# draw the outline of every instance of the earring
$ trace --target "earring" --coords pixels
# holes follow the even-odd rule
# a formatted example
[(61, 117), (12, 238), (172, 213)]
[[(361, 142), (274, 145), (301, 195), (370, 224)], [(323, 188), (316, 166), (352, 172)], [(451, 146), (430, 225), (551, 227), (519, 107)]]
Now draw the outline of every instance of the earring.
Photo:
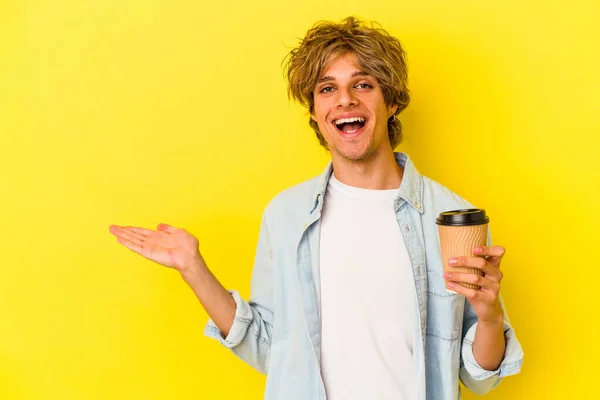
[(392, 123), (395, 121), (396, 117), (395, 113), (394, 116), (393, 114), (390, 120), (389, 118), (389, 121), (387, 122)]

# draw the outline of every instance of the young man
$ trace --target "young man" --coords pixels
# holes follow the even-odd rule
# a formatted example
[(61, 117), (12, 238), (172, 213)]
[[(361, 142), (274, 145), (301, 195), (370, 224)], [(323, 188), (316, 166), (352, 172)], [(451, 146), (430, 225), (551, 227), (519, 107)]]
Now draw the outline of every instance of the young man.
[[(160, 223), (156, 231), (140, 228), (110, 226), (121, 244), (162, 265), (176, 268), (193, 290), (211, 318), (205, 331), (253, 367), (268, 375), (265, 398), (274, 400), (431, 399), (460, 399), (459, 379), (471, 390), (482, 395), (496, 386), (504, 376), (519, 372), (524, 354), (504, 311), (499, 292), (502, 275), (499, 268), (505, 248), (488, 245), (473, 250), (480, 257), (461, 257), (450, 261), (453, 266), (478, 268), (484, 275), (459, 273), (444, 274), (435, 219), (441, 211), (471, 208), (470, 204), (444, 187), (421, 175), (406, 154), (392, 152), (401, 139), (401, 125), (395, 116), (409, 104), (405, 55), (399, 41), (379, 28), (369, 27), (351, 17), (339, 23), (318, 23), (289, 55), (287, 66), (289, 94), (310, 110), (310, 124), (322, 145), (330, 149), (332, 161), (321, 176), (285, 190), (273, 199), (264, 211), (248, 303), (234, 291), (228, 292), (211, 273), (199, 252), (196, 238), (182, 229)], [(481, 290), (464, 288), (458, 282), (477, 283)], [(446, 292), (445, 279), (458, 294)]]

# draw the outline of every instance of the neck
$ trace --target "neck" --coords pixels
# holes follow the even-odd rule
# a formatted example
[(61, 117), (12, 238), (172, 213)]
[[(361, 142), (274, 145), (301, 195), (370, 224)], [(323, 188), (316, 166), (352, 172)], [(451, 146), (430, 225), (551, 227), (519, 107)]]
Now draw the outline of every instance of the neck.
[(337, 180), (347, 185), (365, 189), (380, 190), (399, 189), (402, 180), (403, 170), (396, 161), (392, 150), (390, 151), (368, 160), (350, 160), (339, 157), (332, 157), (333, 168), (335, 177)]

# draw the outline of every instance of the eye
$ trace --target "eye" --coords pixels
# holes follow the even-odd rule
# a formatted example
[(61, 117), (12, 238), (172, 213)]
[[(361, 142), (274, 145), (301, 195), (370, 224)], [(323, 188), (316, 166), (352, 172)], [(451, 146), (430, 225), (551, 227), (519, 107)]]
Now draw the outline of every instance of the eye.
[(371, 84), (367, 83), (360, 83), (356, 85), (357, 88), (362, 89), (369, 89), (374, 87)]
[(334, 87), (330, 86), (327, 86), (322, 88), (318, 91), (321, 93), (330, 93), (334, 91)]

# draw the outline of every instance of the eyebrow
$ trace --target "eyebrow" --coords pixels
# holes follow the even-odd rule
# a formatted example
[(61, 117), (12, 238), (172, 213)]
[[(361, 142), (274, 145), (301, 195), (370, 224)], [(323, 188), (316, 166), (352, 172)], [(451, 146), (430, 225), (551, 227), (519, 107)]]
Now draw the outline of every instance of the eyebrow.
[[(334, 81), (335, 79), (334, 77), (330, 76), (324, 76), (320, 78), (317, 83), (327, 82), (330, 81)], [(362, 76), (370, 76), (367, 72), (363, 71), (354, 71), (356, 72), (352, 73), (351, 77)]]

